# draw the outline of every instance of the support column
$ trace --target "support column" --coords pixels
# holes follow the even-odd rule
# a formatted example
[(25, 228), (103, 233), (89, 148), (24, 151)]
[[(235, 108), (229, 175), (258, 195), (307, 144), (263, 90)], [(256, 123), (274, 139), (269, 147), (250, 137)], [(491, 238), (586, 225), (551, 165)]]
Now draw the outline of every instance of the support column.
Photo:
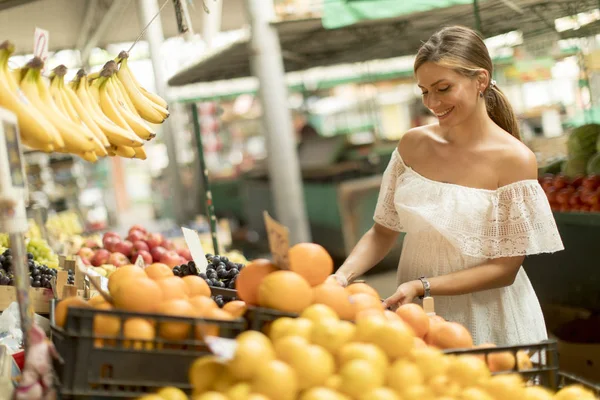
[(269, 177), (277, 219), (289, 228), (291, 244), (311, 240), (309, 225), (305, 207), (303, 188), (291, 115), (288, 105), (288, 95), (280, 44), (277, 31), (270, 23), (275, 17), (273, 0), (246, 0), (248, 18), (251, 28), (250, 54), (253, 73), (259, 80), (259, 93), (262, 103), (264, 125), (266, 129)]
[[(182, 193), (183, 191), (178, 169), (177, 154), (176, 131), (174, 122), (172, 118), (168, 118), (162, 125), (163, 140), (166, 144), (169, 161), (166, 171), (168, 180), (171, 184), (171, 192), (173, 195), (171, 199), (171, 204), (176, 222), (180, 224), (186, 222), (185, 209), (181, 204), (183, 198)], [(146, 31), (145, 38), (149, 45), (155, 80), (155, 86), (158, 95), (167, 99), (167, 82), (164, 71), (163, 64), (163, 58), (161, 55), (161, 46), (164, 41), (164, 36), (160, 17), (157, 17), (150, 25)], [(159, 11), (159, 5), (157, 0), (137, 0), (137, 10), (139, 18), (140, 29), (147, 25)]]
[(221, 28), (222, 14), (223, 0), (215, 0), (208, 3), (207, 4), (210, 13), (205, 13), (203, 17), (202, 37), (208, 48), (212, 48), (214, 44), (214, 39), (216, 35), (220, 32)]

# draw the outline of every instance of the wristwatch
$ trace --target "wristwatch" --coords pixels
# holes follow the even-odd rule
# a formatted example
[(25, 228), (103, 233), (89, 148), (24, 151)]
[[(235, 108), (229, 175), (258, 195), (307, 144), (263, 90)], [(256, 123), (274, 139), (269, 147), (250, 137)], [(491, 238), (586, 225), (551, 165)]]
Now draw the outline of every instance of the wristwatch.
[(422, 299), (426, 297), (430, 297), (431, 296), (430, 291), (430, 284), (428, 280), (423, 276), (424, 277), (420, 277), (419, 279), (423, 285), (424, 290), (424, 294), (423, 296), (419, 296), (419, 299)]

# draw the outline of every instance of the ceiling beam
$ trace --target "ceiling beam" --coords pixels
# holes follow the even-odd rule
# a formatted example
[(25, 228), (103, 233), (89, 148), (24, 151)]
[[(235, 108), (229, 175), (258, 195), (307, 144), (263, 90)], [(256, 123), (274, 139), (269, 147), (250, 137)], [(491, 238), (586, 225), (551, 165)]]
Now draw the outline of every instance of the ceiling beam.
[(92, 50), (105, 35), (113, 22), (116, 20), (118, 15), (125, 11), (125, 8), (129, 5), (129, 1), (118, 0), (114, 0), (111, 4), (94, 31), (90, 35), (84, 46), (80, 49), (81, 59), (84, 64), (87, 63)]

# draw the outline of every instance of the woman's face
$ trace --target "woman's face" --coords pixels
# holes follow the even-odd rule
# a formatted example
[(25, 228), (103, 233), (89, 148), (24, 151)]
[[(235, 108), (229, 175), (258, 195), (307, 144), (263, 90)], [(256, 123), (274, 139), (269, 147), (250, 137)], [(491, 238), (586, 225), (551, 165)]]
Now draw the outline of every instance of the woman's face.
[(425, 106), (438, 118), (440, 126), (451, 127), (459, 125), (466, 121), (474, 114), (481, 99), (479, 97), (479, 85), (477, 79), (473, 79), (466, 77), (451, 69), (443, 67), (431, 62), (426, 62), (417, 69), (416, 74), (418, 85), (422, 92), (422, 100)]

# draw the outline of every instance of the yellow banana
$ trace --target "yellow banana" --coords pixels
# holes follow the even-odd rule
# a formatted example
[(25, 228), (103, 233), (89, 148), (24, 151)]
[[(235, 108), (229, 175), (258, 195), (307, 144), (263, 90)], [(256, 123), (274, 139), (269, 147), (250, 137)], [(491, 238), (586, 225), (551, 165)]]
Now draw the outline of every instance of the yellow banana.
[(143, 146), (141, 147), (134, 148), (135, 154), (135, 156), (134, 157), (138, 159), (145, 160), (147, 159), (147, 155)]
[(40, 143), (33, 140), (30, 137), (21, 135), (21, 143), (27, 147), (48, 153), (54, 151), (54, 145), (50, 143)]
[(49, 121), (37, 112), (19, 88), (17, 91), (12, 90), (7, 78), (14, 79), (9, 75), (7, 63), (10, 54), (9, 43), (5, 41), (0, 48), (0, 106), (12, 111), (17, 116), (21, 137), (27, 140), (30, 147), (45, 151), (51, 145), (59, 147), (64, 145), (56, 130)]
[(113, 84), (119, 96), (119, 97), (124, 103), (128, 111), (135, 115), (139, 117), (139, 114), (135, 108), (124, 87), (120, 80), (116, 76), (111, 80)]
[(169, 115), (168, 111), (165, 109), (160, 110), (160, 107), (145, 97), (135, 84), (127, 66), (127, 60), (126, 58), (121, 61), (121, 67), (118, 69), (117, 76), (121, 82), (140, 116), (147, 121), (152, 123), (159, 124), (163, 122)]
[(157, 95), (146, 90), (137, 80), (134, 75), (128, 67), (127, 62), (123, 65), (122, 61), (128, 58), (128, 53), (123, 51), (119, 55), (116, 60), (121, 63), (121, 67), (124, 67), (130, 75), (131, 79), (140, 92), (149, 100), (154, 103), (158, 106), (168, 111), (168, 104), (164, 99)]
[(105, 115), (112, 121), (120, 127), (128, 131), (133, 132), (119, 111), (118, 106), (113, 100), (109, 94), (107, 84), (107, 77), (101, 77), (95, 82), (94, 82), (93, 86), (99, 86), (100, 106)]
[(118, 126), (103, 113), (99, 105), (94, 102), (88, 91), (88, 85), (86, 81), (85, 74), (78, 73), (77, 82), (74, 82), (76, 87), (76, 93), (84, 109), (88, 112), (90, 116), (102, 131), (112, 145), (131, 146), (141, 146), (144, 142), (134, 134)]
[(90, 151), (95, 147), (91, 137), (88, 137), (82, 129), (67, 118), (63, 116), (54, 103), (48, 93), (44, 91), (45, 87), (42, 81), (39, 86), (40, 76), (40, 70), (32, 66), (28, 71), (21, 83), (21, 88), (25, 94), (35, 106), (58, 130), (64, 141), (64, 145), (69, 151), (78, 152), (83, 152)]
[(103, 147), (107, 148), (110, 144), (106, 136), (90, 115), (93, 111), (85, 109), (74, 91), (68, 86), (64, 86), (63, 93), (66, 98), (68, 102), (74, 109), (77, 114), (81, 119), (86, 126), (91, 130), (95, 137), (99, 140)]
[(117, 155), (121, 157), (128, 158), (134, 158), (136, 154), (134, 148), (125, 146), (117, 146), (111, 148), (114, 152)]
[(150, 140), (156, 136), (155, 132), (138, 116), (128, 111), (124, 102), (121, 98), (120, 94), (113, 84), (115, 77), (110, 77), (105, 84), (108, 96), (110, 96), (117, 108), (117, 112), (121, 115), (127, 124), (137, 136), (144, 140)]
[(76, 154), (86, 161), (94, 163), (97, 162), (98, 158), (94, 152), (85, 152)]
[(76, 120), (68, 112), (64, 103), (57, 84), (58, 83), (57, 76), (52, 77), (49, 90), (51, 97), (59, 110), (63, 113), (63, 115), (71, 120), (77, 124)]

